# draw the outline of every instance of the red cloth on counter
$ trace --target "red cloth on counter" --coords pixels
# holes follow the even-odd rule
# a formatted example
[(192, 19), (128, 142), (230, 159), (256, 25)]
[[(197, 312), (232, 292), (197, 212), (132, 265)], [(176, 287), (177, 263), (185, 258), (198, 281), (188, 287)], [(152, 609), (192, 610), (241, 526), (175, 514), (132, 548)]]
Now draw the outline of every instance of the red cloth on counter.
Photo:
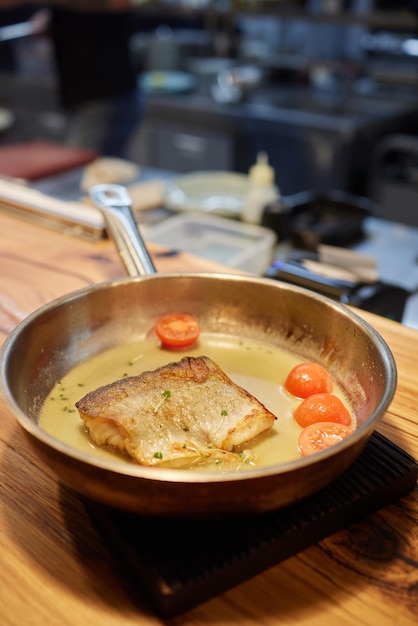
[(0, 176), (5, 176), (13, 178), (20, 178), (31, 181), (63, 172), (89, 163), (98, 157), (98, 153), (93, 150), (69, 146), (42, 140), (33, 140), (31, 141), (0, 145)]

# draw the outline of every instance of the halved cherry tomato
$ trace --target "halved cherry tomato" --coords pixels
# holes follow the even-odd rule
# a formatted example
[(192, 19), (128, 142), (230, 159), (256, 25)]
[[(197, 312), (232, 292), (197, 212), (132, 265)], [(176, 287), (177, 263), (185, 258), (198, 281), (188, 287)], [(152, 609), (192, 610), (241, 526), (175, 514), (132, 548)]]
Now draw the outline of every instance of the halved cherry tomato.
[(168, 347), (179, 348), (187, 347), (195, 343), (199, 336), (201, 329), (196, 319), (191, 315), (184, 313), (173, 313), (162, 316), (158, 319), (155, 325), (155, 331), (158, 337), (164, 345)]
[(304, 428), (314, 423), (323, 422), (335, 422), (349, 426), (352, 420), (349, 412), (340, 399), (332, 393), (321, 393), (315, 394), (303, 400), (296, 408), (293, 413), (294, 418), (299, 425)]
[(320, 451), (324, 450), (329, 447), (338, 443), (354, 432), (351, 427), (341, 424), (333, 422), (319, 422), (306, 427), (299, 435), (298, 446), (302, 456), (307, 456)]
[(292, 395), (302, 398), (306, 398), (317, 393), (331, 392), (332, 388), (332, 380), (326, 368), (319, 364), (311, 362), (306, 362), (295, 366), (289, 373), (284, 384), (285, 389)]

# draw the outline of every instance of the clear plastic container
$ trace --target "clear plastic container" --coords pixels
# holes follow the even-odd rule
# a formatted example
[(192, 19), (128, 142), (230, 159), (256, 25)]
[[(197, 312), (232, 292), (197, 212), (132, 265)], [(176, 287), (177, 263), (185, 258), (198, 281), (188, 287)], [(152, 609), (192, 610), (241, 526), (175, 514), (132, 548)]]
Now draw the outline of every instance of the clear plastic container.
[(147, 241), (168, 246), (169, 248), (186, 252), (235, 268), (252, 273), (261, 275), (272, 260), (276, 241), (276, 234), (271, 230), (261, 226), (245, 224), (225, 218), (213, 216), (196, 214), (180, 214), (157, 224), (142, 227), (144, 236)]

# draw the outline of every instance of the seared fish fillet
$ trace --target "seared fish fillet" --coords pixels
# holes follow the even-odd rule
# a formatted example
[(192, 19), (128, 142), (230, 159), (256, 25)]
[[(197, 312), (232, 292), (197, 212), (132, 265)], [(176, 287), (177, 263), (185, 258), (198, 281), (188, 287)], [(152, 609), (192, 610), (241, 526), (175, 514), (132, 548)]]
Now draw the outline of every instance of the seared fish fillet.
[(91, 392), (77, 402), (76, 406), (94, 444), (126, 452), (144, 466), (163, 465), (174, 467), (185, 467), (212, 459), (222, 460), (222, 456), (249, 442), (272, 427), (276, 418), (252, 395), (237, 385), (208, 357), (203, 356), (198, 358), (186, 357), (180, 361), (115, 382)]

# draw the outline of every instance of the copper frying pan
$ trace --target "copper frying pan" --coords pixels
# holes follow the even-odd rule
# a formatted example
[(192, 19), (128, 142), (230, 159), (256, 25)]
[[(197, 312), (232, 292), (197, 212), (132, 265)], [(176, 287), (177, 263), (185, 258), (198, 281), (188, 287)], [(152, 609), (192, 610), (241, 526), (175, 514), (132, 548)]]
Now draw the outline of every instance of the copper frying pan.
[[(62, 482), (84, 495), (109, 505), (147, 515), (196, 518), (259, 513), (281, 508), (300, 500), (325, 486), (340, 474), (357, 458), (392, 399), (396, 386), (396, 367), (393, 356), (382, 337), (367, 323), (345, 306), (307, 290), (272, 280), (243, 275), (189, 273), (157, 274), (132, 217), (129, 198), (123, 187), (106, 185), (93, 188), (92, 196), (100, 207), (131, 277), (87, 287), (59, 298), (37, 310), (17, 325), (6, 340), (1, 353), (1, 385), (6, 402), (47, 469)], [(41, 408), (50, 389), (75, 365), (111, 347), (145, 336), (153, 326), (157, 317), (172, 309), (188, 311), (196, 315), (205, 332), (259, 340), (297, 352), (302, 358), (318, 360), (327, 367), (346, 393), (355, 410), (358, 426), (355, 432), (341, 443), (311, 457), (243, 472), (197, 473), (193, 471), (146, 467), (101, 460), (67, 445), (42, 430), (38, 423)]]

